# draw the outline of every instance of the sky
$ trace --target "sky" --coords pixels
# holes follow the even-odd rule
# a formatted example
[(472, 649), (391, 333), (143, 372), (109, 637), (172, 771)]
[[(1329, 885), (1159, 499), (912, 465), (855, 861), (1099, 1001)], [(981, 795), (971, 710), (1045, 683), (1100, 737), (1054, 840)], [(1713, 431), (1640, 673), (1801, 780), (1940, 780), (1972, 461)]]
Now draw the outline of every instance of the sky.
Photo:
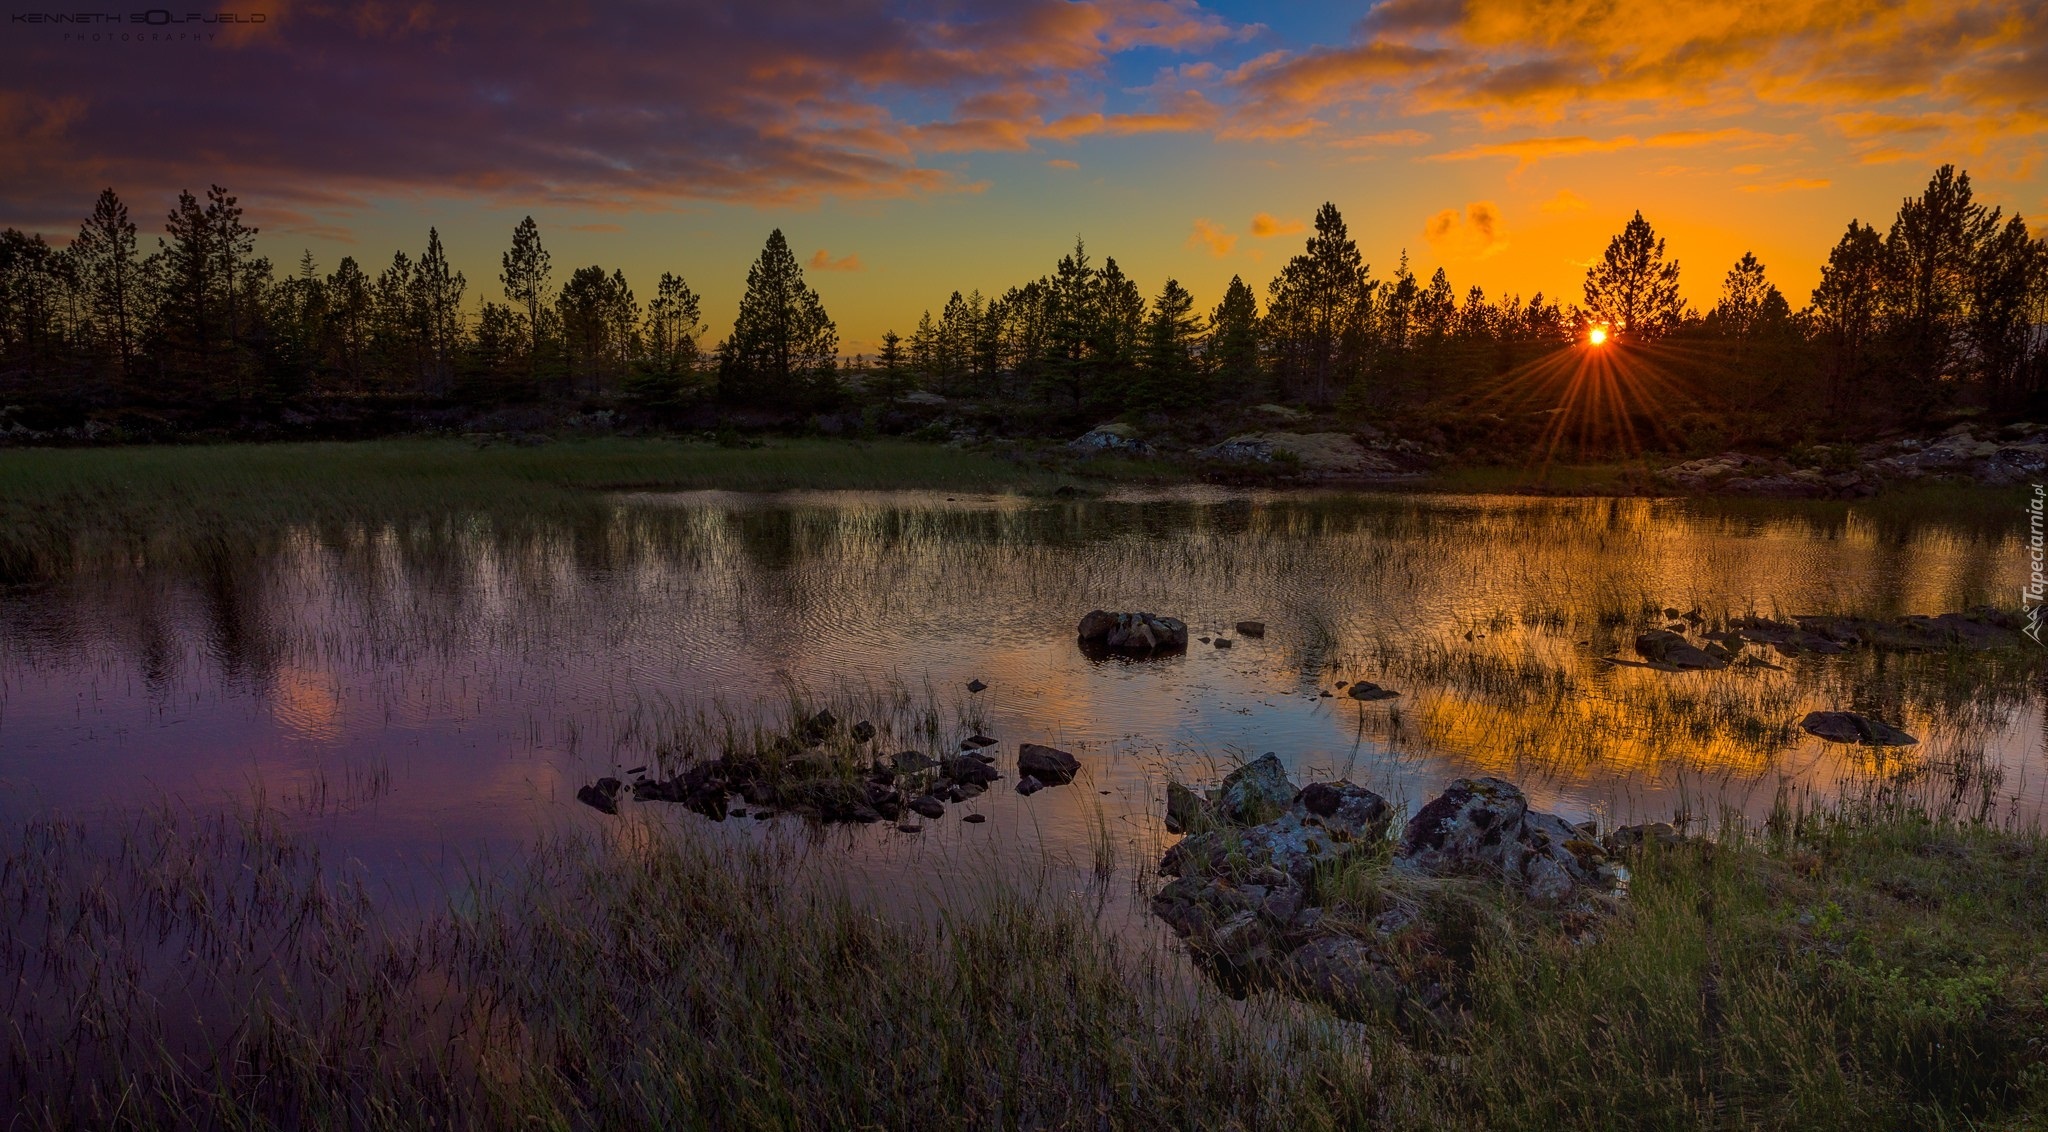
[(2048, 4), (2038, 0), (1385, 0), (1381, 3), (1196, 3), (1191, 0), (835, 0), (516, 6), (476, 1), (338, 4), (244, 0), (172, 13), (114, 0), (89, 13), (14, 0), (0, 25), (0, 223), (67, 241), (104, 186), (123, 195), (152, 247), (178, 191), (226, 185), (261, 230), (257, 249), (285, 269), (309, 249), (323, 273), (351, 255), (373, 273), (437, 227), (474, 303), (500, 297), (499, 258), (520, 218), (535, 216), (559, 282), (586, 263), (622, 269), (643, 301), (670, 270), (704, 295), (708, 346), (729, 329), (748, 267), (772, 228), (782, 229), (840, 327), (844, 352), (869, 351), (886, 328), (905, 333), (956, 290), (996, 293), (1046, 273), (1079, 237), (1095, 259), (1110, 255), (1150, 295), (1175, 276), (1208, 308), (1237, 274), (1261, 295), (1325, 200), (1339, 207), (1375, 276), (1387, 277), (1404, 253), (1419, 277), (1444, 267), (1455, 288), (1578, 299), (1585, 267), (1638, 209), (1666, 239), (1688, 300), (1710, 307), (1730, 263), (1752, 250), (1798, 308), (1850, 218), (1883, 225), (1941, 162), (1968, 169), (1982, 199), (2048, 221)]

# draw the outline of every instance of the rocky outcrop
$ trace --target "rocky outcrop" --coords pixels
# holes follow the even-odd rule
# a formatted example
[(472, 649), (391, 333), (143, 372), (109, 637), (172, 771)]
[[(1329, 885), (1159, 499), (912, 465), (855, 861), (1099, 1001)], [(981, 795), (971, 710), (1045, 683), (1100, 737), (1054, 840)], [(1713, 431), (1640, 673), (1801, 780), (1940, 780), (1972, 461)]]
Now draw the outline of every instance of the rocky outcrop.
[(1137, 438), (1135, 430), (1129, 424), (1109, 423), (1097, 427), (1068, 443), (1067, 448), (1084, 455), (1116, 454), (1146, 456), (1154, 454), (1152, 446)]
[(1809, 733), (1831, 742), (1881, 747), (1918, 745), (1917, 738), (1895, 727), (1860, 713), (1845, 711), (1813, 711), (1801, 720), (1800, 727)]
[(1581, 830), (1554, 815), (1530, 810), (1520, 789), (1502, 779), (1488, 777), (1457, 780), (1409, 821), (1397, 852), (1397, 862), (1430, 875), (1468, 874), (1495, 878), (1531, 900), (1558, 904), (1584, 890), (1612, 891), (1618, 881), (1602, 846)]
[(1148, 612), (1126, 612), (1114, 613), (1095, 609), (1083, 617), (1077, 627), (1077, 638), (1084, 649), (1138, 655), (1185, 651), (1188, 641), (1188, 631), (1185, 623), (1176, 618), (1158, 617)]
[(2005, 486), (2039, 480), (2048, 470), (2048, 426), (2020, 423), (2000, 429), (1966, 422), (1952, 427), (1936, 439), (1904, 438), (1864, 445), (1856, 450), (1853, 460), (1833, 459), (1825, 466), (1734, 452), (1686, 461), (1660, 470), (1655, 477), (1666, 486), (1690, 493), (1792, 498), (1862, 498), (1877, 493), (1884, 484), (1932, 479)]
[(1299, 433), (1273, 431), (1239, 434), (1197, 453), (1200, 458), (1229, 463), (1291, 464), (1304, 473), (1321, 476), (1360, 477), (1391, 477), (1403, 475), (1409, 470), (1387, 454), (1367, 448), (1352, 435), (1332, 432)]
[[(1297, 791), (1280, 775), (1277, 757), (1268, 755), (1241, 769), (1208, 797), (1170, 783), (1167, 800), (1169, 828), (1190, 831), (1161, 858), (1160, 872), (1172, 879), (1154, 896), (1153, 911), (1183, 937), (1208, 972), (1232, 988), (1264, 985), (1326, 1004), (1349, 1017), (1378, 1012), (1410, 1025), (1431, 1017), (1454, 996), (1444, 974), (1457, 966), (1451, 957), (1435, 952), (1426, 898), (1401, 896), (1446, 883), (1498, 885), (1506, 908), (1552, 909), (1582, 919), (1609, 909), (1626, 890), (1627, 872), (1586, 829), (1529, 808), (1519, 788), (1496, 778), (1458, 779), (1410, 820), (1378, 878), (1385, 907), (1363, 919), (1357, 907), (1330, 918), (1319, 901), (1318, 871), (1386, 857), (1393, 813), (1385, 798), (1349, 782), (1314, 783)], [(1266, 817), (1261, 805), (1286, 796), (1286, 803)]]

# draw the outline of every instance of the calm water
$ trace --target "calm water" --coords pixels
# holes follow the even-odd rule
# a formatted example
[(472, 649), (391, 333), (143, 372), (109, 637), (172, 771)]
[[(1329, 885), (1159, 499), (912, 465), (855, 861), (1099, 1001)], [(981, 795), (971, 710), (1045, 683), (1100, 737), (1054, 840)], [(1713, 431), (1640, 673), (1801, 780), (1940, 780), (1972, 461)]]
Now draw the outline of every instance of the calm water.
[[(1782, 777), (1825, 791), (1875, 767), (1869, 755), (1825, 746), (1788, 726), (1811, 707), (1863, 707), (1905, 725), (1924, 742), (1890, 765), (1976, 765), (2005, 810), (2038, 813), (2043, 797), (2043, 712), (2036, 674), (1957, 692), (1919, 661), (1862, 657), (1780, 659), (1786, 669), (1670, 674), (1603, 664), (1670, 607), (1720, 612), (1934, 612), (2015, 598), (2027, 561), (2018, 533), (1945, 524), (1881, 525), (1855, 510), (1713, 509), (1662, 501), (1232, 493), (1202, 489), (1074, 502), (928, 493), (619, 496), (584, 520), (510, 533), (475, 519), (424, 526), (303, 527), (161, 567), (102, 559), (54, 583), (0, 592), (0, 816), (94, 813), (156, 804), (216, 808), (260, 796), (346, 860), (395, 889), (437, 887), (458, 864), (523, 843), (536, 832), (610, 820), (572, 800), (579, 784), (643, 764), (693, 710), (780, 710), (794, 684), (818, 696), (902, 687), (953, 721), (979, 710), (1008, 764), (1020, 739), (1074, 749), (1086, 767), (1080, 783), (1022, 800), (1004, 786), (911, 837), (884, 826), (818, 832), (818, 844), (884, 871), (965, 855), (1086, 857), (1094, 824), (1136, 862), (1154, 851), (1165, 775), (1211, 781), (1235, 758), (1276, 750), (1302, 778), (1344, 775), (1416, 805), (1453, 776), (1484, 771), (1520, 780), (1541, 805), (1606, 821), (1767, 807)], [(1245, 618), (1265, 621), (1266, 637), (1142, 662), (1088, 660), (1073, 643), (1075, 620), (1094, 607), (1155, 610), (1210, 636)], [(1378, 705), (1317, 693), (1361, 677), (1405, 693)], [(675, 807), (633, 808), (641, 820), (704, 821)], [(759, 836), (783, 820), (727, 823), (724, 836)]]

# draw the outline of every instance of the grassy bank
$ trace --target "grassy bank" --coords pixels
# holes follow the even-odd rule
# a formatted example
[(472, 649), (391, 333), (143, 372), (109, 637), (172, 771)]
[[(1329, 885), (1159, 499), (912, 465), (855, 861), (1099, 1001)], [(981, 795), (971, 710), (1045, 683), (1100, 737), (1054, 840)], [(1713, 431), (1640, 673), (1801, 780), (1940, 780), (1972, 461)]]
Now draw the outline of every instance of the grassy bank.
[[(390, 920), (261, 813), (207, 820), (158, 815), (115, 830), (39, 822), (18, 833), (0, 869), (0, 947), (10, 1019), (0, 1086), (23, 1127), (1149, 1127), (1761, 1127), (1836, 1128), (2033, 1127), (2048, 1111), (2048, 971), (2036, 948), (2047, 910), (2048, 848), (2038, 836), (1938, 817), (1896, 802), (1803, 812), (1788, 807), (1763, 830), (1739, 827), (1638, 859), (1632, 897), (1591, 943), (1505, 929), (1514, 910), (1473, 887), (1461, 923), (1471, 961), (1469, 1004), (1443, 1029), (1423, 1035), (1261, 994), (1237, 1004), (1189, 978), (1173, 952), (1111, 933), (1100, 911), (1123, 887), (1112, 877), (1092, 896), (1058, 895), (1027, 867), (996, 877), (961, 866), (912, 910), (878, 914), (843, 895), (826, 865), (788, 841), (737, 845), (689, 819), (551, 839), (420, 922)], [(1343, 878), (1347, 892), (1371, 892), (1366, 876)]]

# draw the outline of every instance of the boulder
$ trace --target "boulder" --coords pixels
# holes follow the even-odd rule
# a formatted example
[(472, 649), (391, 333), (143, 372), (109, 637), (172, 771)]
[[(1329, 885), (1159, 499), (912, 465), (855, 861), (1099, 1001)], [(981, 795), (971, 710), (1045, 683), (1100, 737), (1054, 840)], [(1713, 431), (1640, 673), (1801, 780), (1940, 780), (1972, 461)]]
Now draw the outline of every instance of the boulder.
[(1194, 791), (1174, 781), (1168, 781), (1166, 793), (1166, 805), (1165, 826), (1168, 832), (1177, 834), (1194, 831), (1207, 823), (1209, 816), (1208, 802)]
[(1155, 616), (1147, 612), (1111, 613), (1096, 609), (1083, 617), (1077, 628), (1077, 637), (1084, 648), (1143, 655), (1163, 652), (1184, 651), (1189, 639), (1185, 623), (1175, 618)]
[(1238, 824), (1251, 824), (1284, 810), (1294, 799), (1296, 791), (1275, 753), (1269, 752), (1227, 775), (1214, 797), (1215, 811), (1223, 820)]
[(1359, 701), (1370, 702), (1381, 701), (1398, 697), (1400, 693), (1368, 681), (1362, 681), (1350, 685), (1347, 691), (1349, 697)]
[(852, 739), (857, 743), (865, 743), (873, 739), (876, 733), (876, 729), (870, 721), (862, 720), (854, 724), (850, 732)]
[(907, 803), (907, 808), (916, 813), (928, 818), (935, 819), (942, 817), (945, 811), (945, 803), (937, 797), (927, 794), (916, 798)]
[(1402, 474), (1406, 469), (1383, 453), (1368, 449), (1350, 434), (1329, 432), (1305, 433), (1270, 431), (1236, 435), (1197, 454), (1202, 458), (1233, 463), (1270, 463), (1284, 461), (1312, 474), (1334, 476), (1392, 476)]
[(1814, 711), (1805, 716), (1800, 723), (1802, 729), (1827, 741), (1868, 746), (1909, 746), (1918, 744), (1917, 738), (1895, 727), (1859, 713), (1843, 711)]
[(1606, 863), (1603, 849), (1556, 815), (1530, 810), (1520, 789), (1501, 779), (1486, 777), (1458, 779), (1410, 819), (1396, 853), (1397, 863), (1433, 875), (1477, 875), (1495, 877), (1538, 902), (1561, 903), (1583, 888), (1612, 892), (1616, 880), (1600, 867)]
[(1236, 622), (1234, 628), (1239, 635), (1250, 638), (1263, 638), (1265, 634), (1265, 626), (1263, 622), (1246, 620)]
[(982, 759), (969, 755), (961, 755), (944, 761), (941, 771), (948, 780), (956, 784), (985, 786), (1002, 778), (1001, 773)]
[(1044, 785), (1059, 785), (1071, 782), (1080, 769), (1079, 760), (1069, 753), (1040, 744), (1026, 743), (1019, 747), (1018, 767), (1020, 774), (1034, 778)]
[(1679, 669), (1696, 670), (1718, 670), (1726, 667), (1727, 661), (1716, 657), (1693, 645), (1678, 633), (1667, 630), (1649, 630), (1639, 635), (1635, 642), (1636, 651), (1651, 663)]
[(1153, 447), (1137, 438), (1135, 430), (1129, 424), (1111, 423), (1099, 426), (1068, 443), (1067, 448), (1083, 455), (1115, 454), (1145, 456), (1154, 454)]
[(1357, 939), (1335, 935), (1325, 935), (1312, 939), (1289, 954), (1281, 965), (1281, 980), (1300, 997), (1328, 1005), (1341, 1016), (1358, 1019), (1380, 1012), (1392, 1014), (1407, 994), (1398, 974), (1375, 948)]
[(1027, 796), (1034, 794), (1043, 788), (1045, 784), (1033, 775), (1023, 774), (1019, 778), (1014, 790), (1020, 795)]

